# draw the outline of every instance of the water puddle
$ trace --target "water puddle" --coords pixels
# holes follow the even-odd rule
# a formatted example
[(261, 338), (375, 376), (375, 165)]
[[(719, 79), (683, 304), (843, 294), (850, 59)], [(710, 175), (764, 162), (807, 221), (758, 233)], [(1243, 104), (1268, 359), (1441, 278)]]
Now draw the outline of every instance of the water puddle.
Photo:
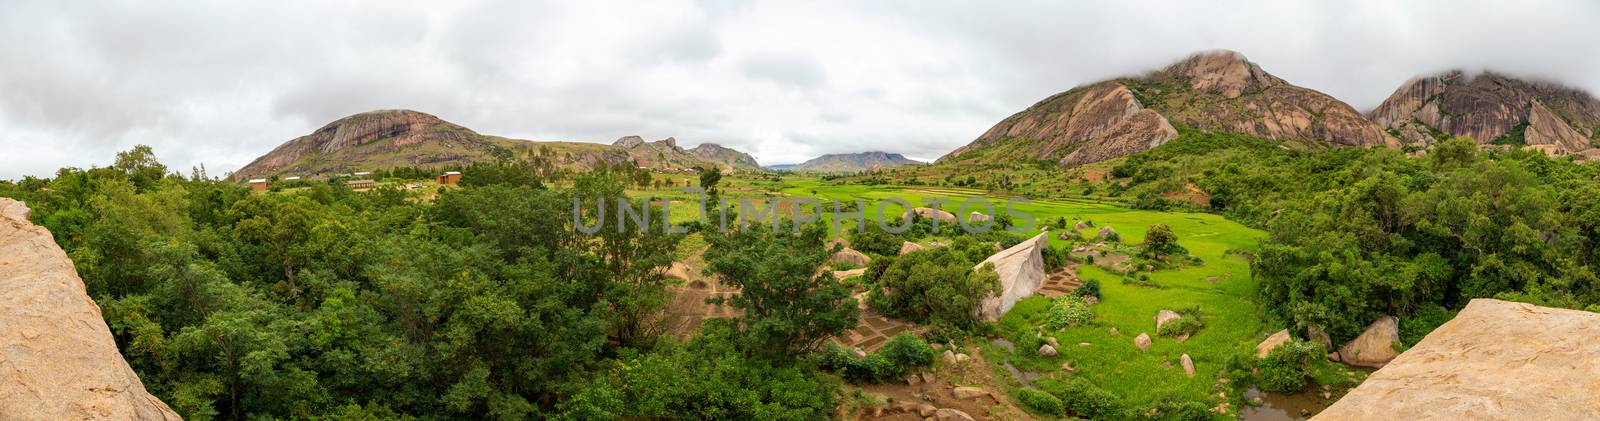
[(1264, 392), (1254, 388), (1247, 391), (1244, 396), (1247, 400), (1262, 399), (1262, 406), (1246, 406), (1240, 410), (1241, 419), (1247, 421), (1292, 421), (1305, 420), (1327, 408), (1332, 402), (1322, 397), (1319, 387), (1309, 387), (1306, 391), (1293, 394), (1281, 394)]

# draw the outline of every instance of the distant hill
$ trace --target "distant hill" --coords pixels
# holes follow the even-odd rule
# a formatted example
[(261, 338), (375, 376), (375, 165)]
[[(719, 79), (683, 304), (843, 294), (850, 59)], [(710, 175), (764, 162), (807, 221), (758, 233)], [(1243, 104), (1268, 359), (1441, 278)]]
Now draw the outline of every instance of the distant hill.
[(1175, 125), (1281, 140), (1290, 146), (1398, 146), (1400, 142), (1347, 104), (1318, 91), (1296, 86), (1272, 75), (1237, 52), (1215, 51), (1196, 54), (1164, 69), (1139, 77), (1114, 79), (1077, 87), (1047, 98), (993, 126), (974, 141), (940, 158), (938, 162), (1001, 163), (1019, 160), (1040, 160), (1072, 165), (1102, 161), (1146, 150), (1167, 142), (1178, 135)]
[(876, 151), (844, 154), (828, 154), (794, 165), (788, 169), (795, 171), (820, 172), (856, 172), (884, 168), (890, 168), (908, 165), (919, 165), (925, 163), (906, 158), (901, 154)]
[(583, 170), (602, 165), (632, 164), (652, 168), (691, 168), (697, 166), (757, 169), (756, 161), (747, 154), (712, 144), (703, 145), (689, 150), (678, 148), (674, 139), (647, 143), (635, 136), (625, 137), (613, 145), (579, 142), (521, 140), (481, 134), (429, 114), (408, 110), (382, 110), (357, 114), (336, 120), (307, 135), (290, 140), (230, 175), (232, 181), (273, 176), (325, 176), (356, 171), (411, 166), (434, 167), (469, 164), (530, 156), (538, 156), (557, 167)]
[(1453, 71), (1440, 74), (1414, 78), (1403, 85), (1367, 116), (1397, 136), (1412, 142), (1430, 143), (1439, 134), (1471, 137), (1481, 144), (1525, 145), (1543, 149), (1552, 154), (1563, 155), (1577, 153), (1596, 154), (1593, 144), (1600, 143), (1600, 100), (1586, 92), (1552, 83), (1519, 79), (1492, 72), (1474, 75)]
[(646, 142), (639, 136), (624, 136), (611, 144), (628, 152), (639, 166), (668, 169), (688, 169), (696, 167), (713, 166), (726, 170), (741, 169), (760, 169), (759, 164), (748, 154), (712, 143), (705, 143), (690, 149), (685, 149), (677, 145), (676, 139), (671, 137), (661, 140)]
[(791, 170), (800, 164), (777, 164), (775, 165), (771, 165), (764, 167), (772, 170)]

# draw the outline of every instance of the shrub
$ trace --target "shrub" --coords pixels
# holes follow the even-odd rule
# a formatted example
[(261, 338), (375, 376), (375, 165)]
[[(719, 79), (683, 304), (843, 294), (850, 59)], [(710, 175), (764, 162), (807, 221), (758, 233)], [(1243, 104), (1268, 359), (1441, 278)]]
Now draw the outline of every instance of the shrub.
[(869, 301), (875, 310), (888, 316), (920, 323), (944, 322), (959, 328), (975, 328), (979, 323), (974, 311), (984, 296), (1000, 292), (999, 278), (990, 265), (985, 265), (985, 269), (973, 270), (974, 262), (953, 247), (941, 247), (916, 251), (897, 258), (879, 277), (871, 290)]
[(1055, 396), (1049, 393), (1034, 389), (1027, 388), (1017, 389), (1017, 398), (1023, 405), (1036, 411), (1053, 416), (1059, 416), (1063, 414), (1064, 410), (1063, 401)]
[(932, 363), (936, 353), (930, 345), (920, 337), (910, 333), (903, 332), (890, 339), (878, 353), (886, 357), (904, 371), (911, 367), (928, 365)]
[[(1100, 292), (1100, 282), (1096, 279), (1089, 279), (1072, 292), (1073, 294), (1082, 297), (1101, 297)], [(1092, 263), (1092, 256), (1089, 257)]]
[(914, 367), (932, 364), (935, 353), (929, 344), (915, 335), (907, 333), (900, 333), (886, 343), (884, 348), (863, 358), (857, 358), (850, 349), (831, 343), (814, 357), (821, 368), (832, 370), (847, 380), (854, 382), (880, 383), (902, 377)]
[(903, 242), (901, 237), (883, 230), (875, 225), (869, 223), (864, 230), (853, 230), (849, 237), (849, 243), (853, 249), (863, 252), (883, 256), (893, 256), (898, 254)]
[(1257, 386), (1265, 391), (1283, 393), (1293, 393), (1304, 389), (1307, 384), (1308, 370), (1309, 364), (1322, 355), (1322, 349), (1319, 344), (1298, 340), (1293, 340), (1274, 349), (1258, 363)]
[(1163, 324), (1158, 331), (1158, 336), (1171, 337), (1176, 337), (1186, 335), (1192, 335), (1205, 326), (1202, 320), (1204, 313), (1199, 307), (1190, 307), (1178, 310), (1180, 317)]
[(1116, 395), (1097, 386), (1082, 378), (1062, 379), (1049, 378), (1040, 380), (1036, 382), (1040, 389), (1060, 399), (1064, 409), (1067, 413), (1081, 418), (1096, 419), (1119, 418), (1123, 411), (1123, 405)]
[(1046, 319), (1046, 326), (1052, 329), (1061, 329), (1072, 326), (1081, 326), (1090, 322), (1094, 316), (1092, 309), (1081, 297), (1072, 295), (1065, 295), (1054, 300)]

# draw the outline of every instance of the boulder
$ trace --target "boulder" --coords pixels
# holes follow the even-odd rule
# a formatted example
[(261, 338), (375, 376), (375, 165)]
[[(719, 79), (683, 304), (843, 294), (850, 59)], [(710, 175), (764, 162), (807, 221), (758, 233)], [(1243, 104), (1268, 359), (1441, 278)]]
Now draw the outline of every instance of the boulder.
[(952, 213), (937, 209), (922, 207), (918, 207), (903, 215), (903, 217), (909, 217), (912, 212), (918, 216), (925, 219), (936, 219), (943, 223), (956, 223), (956, 216)]
[(975, 270), (992, 264), (995, 271), (999, 276), (1002, 288), (1000, 295), (990, 295), (981, 300), (977, 312), (981, 319), (987, 321), (996, 321), (1020, 300), (1034, 294), (1039, 288), (1046, 275), (1041, 250), (1048, 245), (1047, 234), (1038, 234), (1030, 239), (992, 255), (974, 267)]
[(1146, 333), (1141, 332), (1138, 336), (1134, 338), (1134, 344), (1142, 351), (1148, 350), (1152, 343), (1150, 336)]
[(1399, 355), (1394, 346), (1399, 342), (1398, 329), (1398, 319), (1391, 316), (1383, 316), (1371, 324), (1356, 338), (1342, 346), (1339, 351), (1343, 362), (1351, 365), (1373, 367), (1381, 367)]
[(969, 214), (968, 223), (974, 225), (982, 223), (986, 223), (992, 221), (992, 217), (988, 215), (978, 212), (974, 211)]
[(903, 255), (925, 248), (922, 245), (907, 241), (902, 243), (902, 246), (897, 255)]
[(1060, 347), (1059, 342), (1057, 338), (1053, 336), (1048, 336), (1050, 337), (1046, 337), (1046, 343), (1051, 346), (1054, 347)]
[(1290, 335), (1287, 329), (1283, 329), (1271, 335), (1256, 346), (1256, 354), (1258, 358), (1264, 358), (1274, 349), (1282, 345), (1291, 339)]
[(1331, 337), (1328, 335), (1315, 325), (1307, 325), (1307, 336), (1312, 342), (1320, 344), (1324, 351), (1333, 351), (1334, 349)]
[(96, 303), (87, 295), (85, 286), (77, 274), (73, 263), (55, 242), (50, 232), (28, 221), (29, 211), (24, 203), (0, 197), (0, 292), (0, 379), (0, 418), (50, 420), (60, 419), (177, 420), (182, 419), (164, 403), (147, 392), (137, 375), (123, 359)]
[(1113, 235), (1117, 234), (1117, 231), (1109, 225), (1105, 225), (1098, 231), (1097, 235), (1099, 239), (1104, 240)]
[(1084, 229), (1091, 228), (1092, 224), (1086, 221), (1079, 221), (1074, 225), (1074, 229), (1080, 229), (1078, 230)]
[(1193, 377), (1196, 373), (1195, 367), (1193, 362), (1191, 358), (1188, 354), (1182, 354), (1180, 358), (1180, 364), (1184, 371), (1186, 376)]
[(848, 241), (843, 237), (830, 240), (825, 244), (825, 249), (832, 250), (835, 246), (839, 246), (841, 249), (849, 247)]
[(963, 400), (989, 396), (989, 391), (985, 389), (974, 387), (958, 386), (953, 389), (952, 393), (957, 399), (961, 399)]
[(1525, 420), (1600, 420), (1600, 357), (1595, 338), (1600, 338), (1600, 314), (1488, 299), (1474, 299), (1453, 319), (1449, 320), (1375, 373), (1313, 419), (1325, 421), (1388, 419), (1405, 420), (1455, 420), (1478, 419)]
[(1040, 356), (1049, 357), (1054, 357), (1058, 355), (1057, 351), (1054, 347), (1049, 344), (1044, 344), (1036, 351)]
[(942, 408), (936, 410), (933, 414), (932, 419), (939, 421), (974, 421), (974, 418), (968, 414), (960, 410), (951, 408)]
[(1167, 322), (1181, 318), (1179, 314), (1170, 310), (1161, 309), (1155, 317), (1156, 329), (1159, 333), (1161, 327)]
[(870, 262), (870, 257), (865, 254), (850, 248), (846, 248), (834, 253), (829, 260), (834, 263), (840, 263), (852, 265), (858, 267), (866, 267)]

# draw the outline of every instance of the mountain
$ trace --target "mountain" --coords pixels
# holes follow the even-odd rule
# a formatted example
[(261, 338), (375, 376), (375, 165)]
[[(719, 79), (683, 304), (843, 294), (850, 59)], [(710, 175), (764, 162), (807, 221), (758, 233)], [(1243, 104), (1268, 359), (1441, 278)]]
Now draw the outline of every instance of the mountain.
[(919, 165), (925, 163), (906, 158), (901, 154), (876, 151), (844, 154), (829, 154), (820, 156), (788, 168), (793, 171), (828, 172), (838, 173), (845, 172), (857, 172), (881, 168), (889, 168), (907, 165)]
[(352, 115), (333, 121), (309, 134), (288, 141), (230, 175), (232, 181), (281, 175), (322, 176), (366, 170), (409, 166), (438, 167), (528, 157), (536, 158), (556, 167), (582, 170), (604, 165), (631, 164), (653, 168), (691, 168), (695, 166), (718, 166), (726, 168), (758, 168), (753, 158), (746, 154), (713, 144), (702, 145), (687, 151), (677, 147), (674, 139), (646, 143), (636, 136), (625, 137), (613, 145), (581, 142), (531, 141), (484, 135), (429, 114), (408, 110), (381, 110)]
[(1482, 144), (1526, 145), (1560, 155), (1594, 150), (1593, 143), (1600, 143), (1600, 100), (1583, 91), (1547, 82), (1524, 80), (1492, 72), (1475, 75), (1453, 71), (1440, 74), (1415, 78), (1405, 83), (1367, 116), (1406, 141), (1430, 143), (1437, 134), (1469, 136)]
[(1081, 86), (1049, 97), (1001, 121), (971, 143), (940, 158), (939, 162), (1001, 163), (1019, 159), (1046, 160), (1066, 166), (1107, 160), (1152, 148), (1179, 136), (1175, 126), (1238, 133), (1278, 140), (1293, 146), (1398, 146), (1400, 142), (1345, 103), (1320, 92), (1296, 86), (1270, 74), (1240, 54), (1229, 50), (1198, 53), (1166, 68), (1139, 77), (1114, 79)]
[(746, 153), (742, 152), (713, 143), (703, 143), (693, 148), (689, 149), (689, 152), (708, 161), (722, 164), (728, 167), (747, 169), (759, 169), (760, 165), (753, 157)]

